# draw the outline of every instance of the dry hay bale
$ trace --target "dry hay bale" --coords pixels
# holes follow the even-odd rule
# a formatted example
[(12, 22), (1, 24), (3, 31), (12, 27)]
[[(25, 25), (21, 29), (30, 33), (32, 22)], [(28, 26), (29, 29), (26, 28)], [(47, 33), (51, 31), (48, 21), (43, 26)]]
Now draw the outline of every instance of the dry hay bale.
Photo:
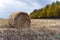
[(15, 12), (17, 13), (12, 13), (14, 14), (10, 15), (8, 23), (9, 23), (10, 28), (26, 28), (30, 27), (31, 20), (30, 19), (29, 15), (27, 13), (23, 12)]

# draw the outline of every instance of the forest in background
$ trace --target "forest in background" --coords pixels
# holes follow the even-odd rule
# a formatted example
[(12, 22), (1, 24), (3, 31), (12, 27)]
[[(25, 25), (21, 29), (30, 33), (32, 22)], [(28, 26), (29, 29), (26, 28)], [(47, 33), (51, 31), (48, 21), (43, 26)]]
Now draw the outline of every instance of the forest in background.
[(60, 2), (59, 1), (55, 1), (57, 2), (54, 2), (51, 4), (46, 5), (45, 7), (37, 10), (38, 9), (32, 10), (34, 11), (30, 13), (31, 20), (32, 19), (39, 19), (44, 18), (42, 19), (46, 18), (50, 19), (51, 18), (55, 18), (53, 19), (58, 18), (60, 18)]

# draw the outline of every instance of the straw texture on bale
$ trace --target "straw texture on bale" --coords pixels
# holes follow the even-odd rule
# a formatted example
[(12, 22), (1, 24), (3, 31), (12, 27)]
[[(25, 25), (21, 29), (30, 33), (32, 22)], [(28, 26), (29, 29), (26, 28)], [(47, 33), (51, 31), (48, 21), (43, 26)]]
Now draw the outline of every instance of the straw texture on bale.
[(11, 29), (12, 28), (26, 28), (30, 27), (30, 22), (31, 24), (30, 18), (28, 14), (24, 12), (15, 12), (17, 13), (12, 13), (14, 14), (10, 15), (8, 23), (9, 23)]

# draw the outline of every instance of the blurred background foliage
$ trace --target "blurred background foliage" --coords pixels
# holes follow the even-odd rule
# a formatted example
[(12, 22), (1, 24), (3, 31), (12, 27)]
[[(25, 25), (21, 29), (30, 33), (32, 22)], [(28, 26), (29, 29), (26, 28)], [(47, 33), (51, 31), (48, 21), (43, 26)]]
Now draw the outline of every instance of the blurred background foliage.
[(53, 2), (52, 4), (47, 5), (43, 8), (37, 10), (36, 8), (33, 12), (30, 13), (30, 17), (33, 19), (35, 19), (46, 18), (50, 19), (51, 18), (60, 18), (60, 2), (59, 1), (55, 1), (57, 2)]

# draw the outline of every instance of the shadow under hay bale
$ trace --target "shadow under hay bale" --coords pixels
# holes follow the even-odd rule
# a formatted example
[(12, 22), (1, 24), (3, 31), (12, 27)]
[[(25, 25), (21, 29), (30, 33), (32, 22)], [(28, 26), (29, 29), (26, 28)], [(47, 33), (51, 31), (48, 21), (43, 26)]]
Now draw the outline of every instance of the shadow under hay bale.
[(13, 14), (9, 16), (9, 21), (8, 21), (10, 28), (26, 28), (30, 27), (31, 20), (30, 19), (29, 15), (27, 13), (23, 12), (15, 12), (17, 13), (13, 13)]

